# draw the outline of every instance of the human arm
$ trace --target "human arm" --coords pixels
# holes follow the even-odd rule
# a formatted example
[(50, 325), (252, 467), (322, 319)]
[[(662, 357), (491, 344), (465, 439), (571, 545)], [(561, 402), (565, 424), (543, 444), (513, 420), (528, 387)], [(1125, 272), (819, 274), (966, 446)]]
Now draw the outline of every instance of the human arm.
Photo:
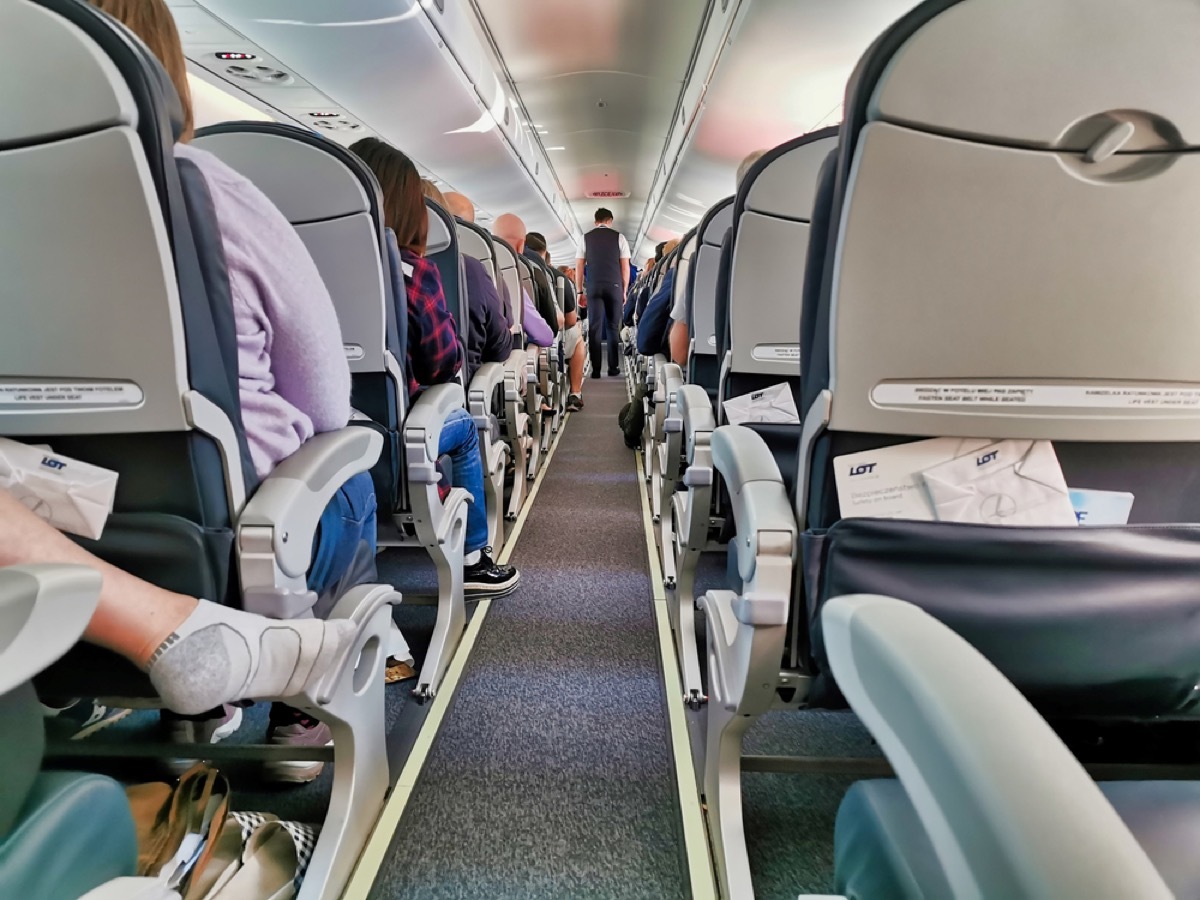
[(554, 335), (549, 325), (538, 311), (532, 300), (526, 292), (522, 291), (524, 315), (523, 322), (525, 331), (530, 341), (538, 346), (547, 347), (553, 344)]
[(682, 367), (687, 365), (690, 340), (688, 325), (684, 322), (672, 321), (670, 327), (669, 339), (671, 361)]

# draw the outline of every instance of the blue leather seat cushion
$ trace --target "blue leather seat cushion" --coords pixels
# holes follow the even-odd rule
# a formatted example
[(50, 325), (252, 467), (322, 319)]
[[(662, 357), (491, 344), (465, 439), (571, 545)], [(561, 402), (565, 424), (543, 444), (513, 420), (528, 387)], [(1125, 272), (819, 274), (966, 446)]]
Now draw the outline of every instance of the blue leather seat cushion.
[(13, 830), (0, 841), (0, 897), (45, 900), (73, 900), (113, 878), (136, 875), (137, 847), (135, 828), (124, 789), (116, 781), (100, 775), (65, 772), (44, 772), (36, 779)]
[[(836, 890), (852, 900), (878, 900), (882, 898), (949, 898), (953, 897), (924, 828), (900, 783), (894, 779), (858, 782), (850, 788), (839, 809), (835, 829)], [(1101, 790), (1148, 855), (1175, 896), (1200, 898), (1200, 781), (1121, 781), (1099, 783)]]

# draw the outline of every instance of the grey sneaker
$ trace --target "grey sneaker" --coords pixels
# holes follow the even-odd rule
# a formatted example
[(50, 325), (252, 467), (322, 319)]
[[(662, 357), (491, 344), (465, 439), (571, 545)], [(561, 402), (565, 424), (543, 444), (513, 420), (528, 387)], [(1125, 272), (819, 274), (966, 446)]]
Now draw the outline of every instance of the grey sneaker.
[[(268, 740), (269, 744), (296, 747), (327, 747), (333, 744), (332, 734), (328, 726), (309, 716), (277, 703), (272, 709)], [(310, 782), (317, 778), (323, 770), (325, 763), (320, 760), (270, 760), (265, 765), (266, 776), (270, 781), (297, 784)]]
[(581, 410), (584, 406), (582, 397), (580, 395), (572, 393), (569, 396), (566, 406), (566, 412), (575, 412)]
[[(162, 715), (162, 722), (167, 731), (169, 741), (178, 744), (217, 744), (238, 731), (243, 719), (243, 709), (227, 704), (220, 707), (220, 714), (205, 714), (197, 716), (182, 716), (164, 711)], [(196, 759), (176, 758), (163, 761), (170, 771), (177, 776), (181, 775), (197, 763)]]

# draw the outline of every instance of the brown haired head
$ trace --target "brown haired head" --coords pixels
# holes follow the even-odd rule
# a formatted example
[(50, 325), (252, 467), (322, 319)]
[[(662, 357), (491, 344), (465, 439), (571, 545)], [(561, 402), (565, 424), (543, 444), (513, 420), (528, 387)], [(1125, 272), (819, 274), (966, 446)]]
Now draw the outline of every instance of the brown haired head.
[(186, 143), (192, 139), (194, 131), (194, 119), (191, 97), (187, 77), (186, 62), (180, 38), (172, 15), (164, 0), (88, 0), (91, 4), (121, 22), (140, 39), (161, 63), (173, 84), (180, 100), (183, 114), (183, 125), (179, 141)]
[(434, 201), (445, 210), (449, 210), (446, 198), (437, 186), (427, 179), (422, 178), (421, 181), (423, 196)]
[(421, 256), (425, 254), (428, 235), (428, 215), (420, 175), (415, 165), (404, 153), (376, 138), (365, 138), (352, 144), (349, 149), (363, 160), (376, 176), (382, 192), (385, 224), (395, 232), (399, 246)]

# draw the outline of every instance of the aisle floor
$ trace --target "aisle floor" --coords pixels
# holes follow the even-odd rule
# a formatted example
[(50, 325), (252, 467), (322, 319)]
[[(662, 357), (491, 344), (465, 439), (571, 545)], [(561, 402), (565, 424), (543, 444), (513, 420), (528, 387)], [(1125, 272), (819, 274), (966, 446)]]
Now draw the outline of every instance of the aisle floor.
[(616, 419), (626, 395), (622, 379), (588, 380), (584, 410), (571, 416), (511, 560), (523, 570), (523, 584), (511, 595), (493, 602), (467, 663), (459, 688), (416, 785), (371, 894), (378, 898), (676, 898), (689, 896), (688, 879), (655, 628), (641, 507), (633, 456), (623, 445)]

